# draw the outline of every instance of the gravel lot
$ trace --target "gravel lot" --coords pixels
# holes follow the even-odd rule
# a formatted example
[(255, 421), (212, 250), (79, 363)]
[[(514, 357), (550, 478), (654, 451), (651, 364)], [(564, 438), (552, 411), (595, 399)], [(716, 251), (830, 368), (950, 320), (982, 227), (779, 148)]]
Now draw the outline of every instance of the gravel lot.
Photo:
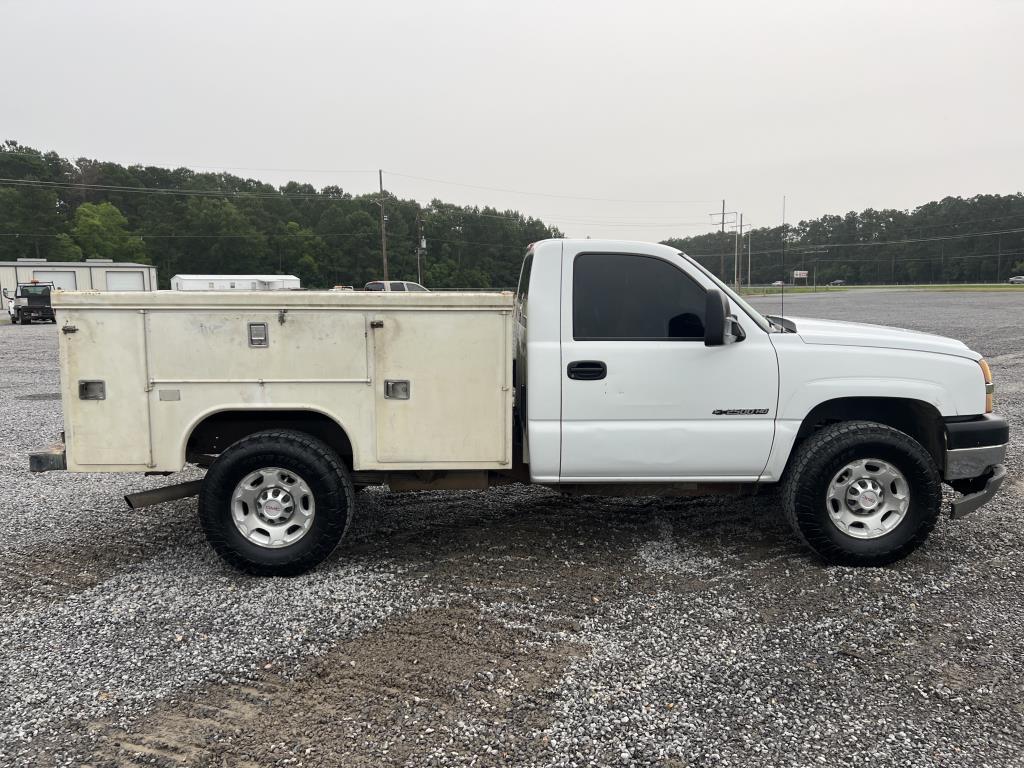
[[(1022, 293), (849, 292), (787, 297), (786, 313), (891, 324), (959, 337), (988, 357), (997, 382), (997, 409), (1011, 420), (1010, 476), (1002, 494), (976, 515), (956, 524), (943, 519), (925, 548), (897, 566), (873, 571), (824, 567), (800, 549), (773, 507), (772, 497), (681, 500), (565, 498), (544, 489), (511, 487), (484, 493), (395, 494), (365, 491), (353, 530), (329, 563), (311, 575), (289, 580), (254, 580), (224, 568), (201, 540), (192, 499), (132, 513), (122, 504), (123, 493), (168, 482), (131, 475), (29, 475), (26, 453), (48, 443), (61, 428), (54, 326), (0, 327), (0, 423), (7, 450), (0, 455), (4, 526), (0, 612), (0, 765), (376, 766), (381, 765), (831, 765), (1024, 765), (1024, 482), (1024, 346)], [(764, 310), (778, 311), (778, 298), (756, 301)]]

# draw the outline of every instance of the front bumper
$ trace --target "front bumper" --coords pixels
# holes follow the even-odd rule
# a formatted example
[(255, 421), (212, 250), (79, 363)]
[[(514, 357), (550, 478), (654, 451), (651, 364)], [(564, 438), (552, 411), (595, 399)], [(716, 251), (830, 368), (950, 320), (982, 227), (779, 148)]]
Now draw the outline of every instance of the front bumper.
[(992, 468), (992, 472), (985, 477), (983, 487), (977, 491), (964, 493), (960, 498), (952, 502), (951, 515), (952, 519), (959, 519), (976, 510), (986, 503), (994, 496), (1001, 486), (1006, 475), (1006, 467), (1001, 464)]
[(954, 489), (962, 494), (952, 505), (952, 518), (960, 518), (979, 508), (995, 495), (1006, 476), (1005, 459), (1009, 437), (1009, 429), (1006, 420), (996, 415), (991, 414), (967, 419), (946, 420), (946, 447), (943, 477)]

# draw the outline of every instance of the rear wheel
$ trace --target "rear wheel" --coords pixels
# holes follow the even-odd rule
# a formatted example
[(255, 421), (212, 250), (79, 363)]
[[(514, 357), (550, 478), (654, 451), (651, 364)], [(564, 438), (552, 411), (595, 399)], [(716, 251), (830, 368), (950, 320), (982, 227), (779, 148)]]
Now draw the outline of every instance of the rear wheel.
[(205, 478), (199, 500), (200, 520), (207, 538), (214, 550), (231, 565), (248, 573), (267, 576), (294, 576), (308, 571), (326, 559), (341, 540), (353, 514), (355, 493), (349, 473), (335, 452), (323, 442), (304, 433), (288, 430), (257, 433), (242, 439), (225, 450), (212, 464)]
[(809, 547), (828, 562), (843, 565), (877, 566), (889, 564), (906, 556), (923, 543), (934, 526), (941, 509), (941, 481), (934, 461), (922, 445), (905, 433), (875, 422), (855, 421), (828, 426), (808, 438), (797, 450), (782, 489), (783, 507), (790, 524)]

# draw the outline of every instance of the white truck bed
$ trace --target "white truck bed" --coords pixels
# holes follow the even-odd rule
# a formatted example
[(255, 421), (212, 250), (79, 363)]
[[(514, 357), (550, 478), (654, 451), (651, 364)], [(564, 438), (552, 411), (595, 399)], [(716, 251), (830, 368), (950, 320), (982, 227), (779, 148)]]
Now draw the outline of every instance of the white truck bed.
[[(507, 293), (215, 292), (194, 293), (162, 291), (153, 293), (58, 292), (53, 297), (59, 324), (60, 371), (66, 430), (67, 468), (72, 471), (178, 471), (185, 463), (188, 438), (194, 428), (212, 414), (237, 409), (315, 411), (336, 421), (351, 439), (354, 470), (508, 469), (512, 461), (512, 295)], [(385, 380), (409, 381), (410, 397), (406, 400), (385, 397)], [(250, 327), (253, 323), (266, 325), (266, 346), (250, 345)]]

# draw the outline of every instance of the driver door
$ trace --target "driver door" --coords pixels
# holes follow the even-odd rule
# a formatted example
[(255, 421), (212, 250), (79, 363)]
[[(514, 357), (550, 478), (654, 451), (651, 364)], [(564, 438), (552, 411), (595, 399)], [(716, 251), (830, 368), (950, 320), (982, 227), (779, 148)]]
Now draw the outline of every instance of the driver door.
[(761, 474), (771, 451), (778, 394), (777, 358), (766, 332), (737, 307), (737, 319), (745, 334), (744, 340), (716, 347), (704, 346), (705, 276), (689, 274), (680, 258), (667, 258), (663, 252), (586, 252), (584, 245), (563, 254), (561, 354), (562, 400), (560, 481), (565, 482), (755, 480)]

